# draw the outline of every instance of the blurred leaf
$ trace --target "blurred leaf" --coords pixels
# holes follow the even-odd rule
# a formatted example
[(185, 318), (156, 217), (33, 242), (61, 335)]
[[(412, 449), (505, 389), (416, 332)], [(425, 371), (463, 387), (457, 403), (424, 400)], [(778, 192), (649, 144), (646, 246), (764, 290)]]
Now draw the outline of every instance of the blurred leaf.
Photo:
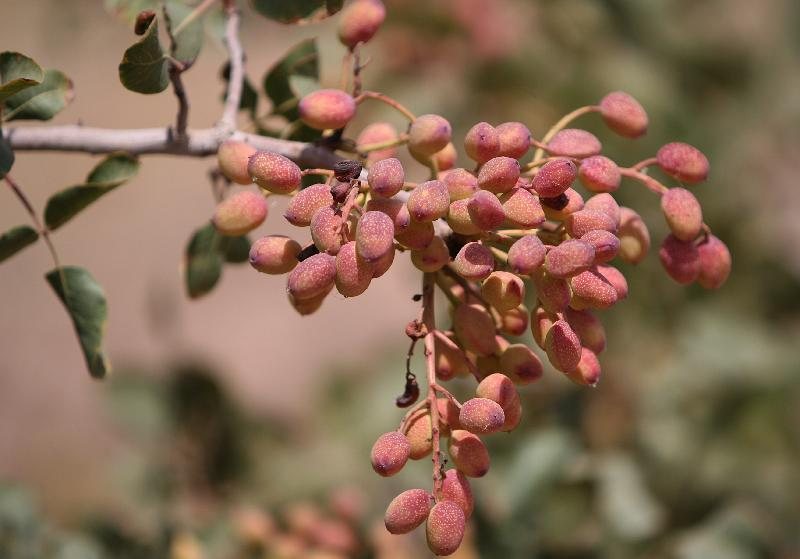
[(642, 472), (630, 456), (622, 455), (614, 455), (603, 458), (598, 465), (598, 473), (600, 481), (599, 492), (599, 506), (605, 520), (617, 535), (626, 540), (642, 540), (656, 535), (663, 525), (665, 513), (662, 506), (654, 498), (645, 486)]
[(0, 263), (11, 256), (37, 240), (39, 236), (38, 232), (29, 226), (22, 225), (13, 228), (4, 233), (0, 238)]
[(342, 6), (342, 0), (251, 0), (254, 8), (257, 12), (268, 18), (284, 23), (300, 23), (307, 19), (319, 20), (337, 12)]
[(90, 374), (96, 378), (104, 378), (110, 367), (102, 348), (102, 339), (107, 317), (107, 306), (105, 296), (102, 289), (86, 269), (72, 266), (53, 269), (46, 275), (46, 279), (64, 304), (73, 322)]
[(299, 99), (299, 95), (294, 89), (291, 82), (292, 77), (299, 76), (319, 81), (319, 58), (315, 39), (311, 38), (303, 41), (294, 46), (288, 53), (271, 68), (264, 78), (263, 86), (274, 107), (273, 112), (284, 116), (291, 121), (299, 118), (296, 103)]
[(153, 19), (141, 39), (125, 51), (122, 61), (119, 66), (119, 75), (121, 83), (129, 90), (144, 94), (152, 94), (164, 91), (169, 86), (169, 62), (162, 48), (158, 35), (158, 17)]
[(138, 159), (125, 153), (117, 153), (109, 156), (96, 166), (89, 175), (85, 184), (70, 187), (55, 194), (47, 202), (44, 215), (47, 227), (52, 230), (57, 229), (99, 198), (122, 184), (134, 176), (138, 172), (139, 164)]
[[(202, 49), (204, 37), (204, 18), (198, 17), (192, 21), (174, 35), (176, 47), (172, 57), (184, 63), (193, 63)], [(167, 11), (170, 17), (173, 30), (177, 30), (181, 23), (189, 14), (193, 12), (193, 8), (179, 3), (169, 3), (167, 6)]]
[(29, 119), (30, 120), (50, 120), (70, 103), (74, 97), (73, 83), (66, 75), (57, 70), (47, 70), (41, 84), (26, 89), (7, 99), (6, 104), (6, 112), (2, 115), (5, 121)]
[(197, 298), (211, 291), (220, 279), (222, 272), (223, 259), (219, 250), (221, 237), (217, 233), (212, 224), (210, 223), (195, 231), (186, 249), (184, 265), (186, 288), (190, 298)]
[(15, 160), (15, 155), (7, 139), (2, 132), (2, 127), (0, 127), (0, 179), (4, 178), (7, 173), (9, 172), (13, 165)]
[(579, 450), (576, 442), (568, 432), (558, 429), (548, 429), (519, 442), (519, 450), (512, 462), (506, 475), (506, 488), (513, 488), (513, 492), (506, 496), (509, 507), (515, 513), (522, 513), (532, 501), (536, 501), (547, 488), (555, 483), (563, 474), (565, 467), (577, 458)]
[(0, 103), (2, 103), (8, 98), (25, 89), (39, 84), (44, 78), (44, 73), (41, 67), (32, 59), (17, 52), (5, 51), (0, 54)]
[(247, 236), (241, 236), (237, 237), (222, 237), (220, 245), (220, 250), (224, 256), (225, 262), (235, 264), (248, 262), (251, 243)]
[(109, 411), (118, 422), (145, 440), (155, 440), (166, 429), (168, 413), (164, 399), (163, 385), (139, 371), (125, 371), (114, 375), (109, 394)]

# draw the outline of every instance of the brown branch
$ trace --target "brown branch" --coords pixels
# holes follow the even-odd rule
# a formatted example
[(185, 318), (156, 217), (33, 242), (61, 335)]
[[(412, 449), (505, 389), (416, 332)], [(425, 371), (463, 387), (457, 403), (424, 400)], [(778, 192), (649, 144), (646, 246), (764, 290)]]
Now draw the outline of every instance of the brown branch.
[[(188, 122), (189, 103), (187, 94), (181, 77), (182, 73), (188, 69), (188, 66), (172, 58), (170, 61), (169, 72), (169, 78), (172, 84), (174, 93), (178, 102), (178, 112), (176, 120), (176, 127), (175, 131), (178, 141), (185, 141)], [(175, 56), (177, 48), (177, 42), (173, 31), (171, 18), (167, 9), (166, 4), (162, 0), (162, 11), (164, 19), (166, 31), (170, 42), (170, 51), (171, 57)]]
[(435, 318), (434, 299), (435, 274), (426, 272), (423, 277), (423, 286), (422, 290), (423, 298), (423, 323), (427, 329), (424, 341), (425, 349), (428, 391), (426, 399), (431, 417), (432, 436), (433, 492), (437, 502), (442, 498), (443, 467), (441, 460), (439, 417), (436, 392), (435, 357), (435, 333), (436, 329)]

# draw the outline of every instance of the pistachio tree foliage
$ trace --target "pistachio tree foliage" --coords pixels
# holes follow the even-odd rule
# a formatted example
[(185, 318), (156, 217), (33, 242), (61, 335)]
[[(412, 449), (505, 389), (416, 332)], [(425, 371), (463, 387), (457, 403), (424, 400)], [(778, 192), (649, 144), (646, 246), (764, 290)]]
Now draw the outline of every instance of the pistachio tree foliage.
[[(334, 289), (344, 297), (358, 297), (406, 252), (422, 277), (406, 332), (410, 342), (402, 392), (393, 404), (406, 410), (396, 427), (377, 437), (371, 453), (372, 468), (381, 476), (393, 476), (410, 460), (432, 459), (432, 487), (404, 490), (386, 508), (385, 529), (399, 535), (425, 524), (428, 546), (436, 555), (449, 555), (458, 550), (473, 508), (470, 480), (488, 474), (491, 459), (482, 438), (517, 428), (522, 412), (518, 389), (542, 377), (545, 361), (572, 381), (590, 387), (601, 381), (600, 355), (607, 343), (599, 313), (626, 299), (629, 285), (614, 261), (636, 264), (648, 256), (652, 242), (646, 223), (634, 209), (618, 205), (613, 194), (622, 187), (647, 189), (657, 198), (670, 234), (659, 242), (658, 257), (669, 277), (679, 283), (718, 289), (730, 273), (731, 257), (726, 245), (712, 233), (692, 188), (708, 179), (709, 161), (699, 149), (678, 141), (664, 145), (651, 157), (627, 166), (607, 157), (597, 136), (572, 124), (580, 118), (601, 118), (611, 133), (633, 140), (647, 133), (647, 111), (631, 95), (617, 90), (567, 114), (542, 135), (533, 134), (523, 122), (476, 123), (463, 138), (454, 138), (446, 115), (418, 114), (387, 94), (364, 88), (360, 48), (379, 31), (388, 11), (381, 1), (252, 0), (255, 13), (290, 25), (336, 16), (343, 57), (341, 83), (328, 89), (319, 85), (318, 52), (313, 39), (296, 45), (266, 73), (262, 86), (278, 119), (262, 120), (255, 109), (261, 92), (244, 77), (245, 53), (238, 36), (240, 12), (235, 0), (168, 1), (136, 14), (134, 43), (121, 56), (119, 79), (124, 88), (146, 95), (172, 90), (179, 105), (174, 123), (159, 128), (127, 130), (66, 126), (25, 127), (11, 121), (51, 119), (72, 100), (72, 83), (62, 71), (47, 69), (17, 51), (0, 53), (0, 175), (31, 216), (31, 224), (13, 226), (0, 236), (0, 261), (42, 239), (56, 264), (45, 276), (72, 319), (91, 376), (102, 379), (110, 368), (101, 342), (108, 307), (102, 289), (85, 268), (60, 264), (52, 234), (97, 200), (136, 176), (142, 155), (217, 156), (218, 171), (213, 178), (218, 205), (208, 222), (192, 233), (183, 256), (185, 288), (190, 299), (205, 295), (218, 283), (225, 265), (249, 262), (255, 273), (285, 274), (288, 302), (301, 316), (315, 313)], [(189, 104), (182, 78), (202, 51), (205, 18), (222, 16), (230, 59), (221, 73), (227, 91), (218, 123), (207, 130), (187, 127)], [(78, 151), (105, 155), (82, 183), (52, 194), (40, 216), (13, 175), (14, 151)], [(294, 238), (270, 234), (252, 241), (248, 235), (268, 219), (269, 197), (291, 197), (283, 218), (299, 229)], [(388, 122), (372, 122), (359, 131), (349, 125), (363, 103), (386, 103), (408, 121), (401, 131)], [(475, 377), (474, 397), (461, 402), (443, 384), (456, 377)], [(426, 182), (410, 182), (397, 150), (403, 149), (431, 174)], [(419, 380), (409, 365), (418, 342), (424, 346), (425, 372)], [(510, 340), (530, 329), (541, 352)], [(301, 96), (294, 86), (298, 76), (318, 83), (315, 90)], [(240, 110), (250, 118), (255, 134), (236, 129)], [(437, 325), (436, 300), (449, 309), (443, 324)], [(455, 167), (460, 151), (473, 162), (467, 168)], [(120, 8), (139, 10), (141, 3), (119, 0)]]

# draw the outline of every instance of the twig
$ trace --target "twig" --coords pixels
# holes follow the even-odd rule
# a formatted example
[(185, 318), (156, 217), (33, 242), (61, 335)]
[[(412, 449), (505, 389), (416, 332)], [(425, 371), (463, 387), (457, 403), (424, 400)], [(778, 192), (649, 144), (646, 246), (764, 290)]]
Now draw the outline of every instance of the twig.
[[(188, 67), (173, 59), (170, 63), (169, 72), (169, 77), (172, 84), (174, 93), (178, 101), (178, 112), (176, 120), (176, 138), (178, 142), (186, 142), (186, 131), (188, 124), (188, 120), (189, 104), (188, 99), (181, 75)], [(166, 30), (170, 43), (170, 54), (174, 58), (177, 48), (177, 43), (172, 28), (172, 21), (166, 6), (166, 3), (162, 1), (162, 10), (164, 18)]]
[(1, 131), (14, 151), (46, 151), (79, 152), (95, 154), (106, 154), (122, 150), (134, 155), (151, 154), (163, 154), (202, 157), (216, 154), (221, 143), (229, 137), (246, 142), (258, 149), (271, 151), (292, 159), (302, 166), (330, 168), (342, 159), (329, 149), (308, 143), (279, 139), (236, 131), (232, 134), (218, 127), (186, 131), (186, 142), (177, 142), (167, 128), (131, 129), (113, 129), (93, 128), (75, 125), (5, 128)]
[(62, 272), (59, 258), (54, 246), (50, 238), (48, 229), (41, 223), (31, 203), (18, 184), (14, 181), (10, 175), (5, 175), (5, 181), (20, 201), (36, 227), (38, 232), (42, 237), (50, 253), (56, 267), (61, 275), (62, 285), (66, 288), (66, 282)]
[(442, 485), (443, 479), (440, 443), (439, 417), (436, 393), (435, 358), (435, 345), (434, 334), (436, 327), (435, 321), (434, 296), (435, 277), (433, 273), (425, 273), (423, 277), (423, 323), (427, 329), (427, 333), (425, 337), (425, 350), (428, 390), (426, 398), (431, 416), (433, 477), (433, 493), (438, 502), (442, 497)]
[(242, 48), (239, 38), (240, 15), (235, 0), (224, 0), (227, 19), (225, 37), (230, 59), (230, 70), (227, 95), (222, 117), (219, 124), (225, 130), (232, 132), (236, 129), (236, 119), (242, 95), (244, 76), (244, 57)]
[(620, 172), (622, 176), (634, 179), (648, 188), (648, 189), (657, 194), (662, 195), (668, 190), (668, 188), (655, 179), (639, 171), (632, 168), (620, 168)]
[(381, 93), (370, 91), (365, 91), (355, 98), (355, 102), (359, 104), (367, 99), (373, 99), (378, 100), (392, 107), (406, 117), (409, 121), (413, 122), (416, 118), (414, 114), (404, 106), (390, 97)]

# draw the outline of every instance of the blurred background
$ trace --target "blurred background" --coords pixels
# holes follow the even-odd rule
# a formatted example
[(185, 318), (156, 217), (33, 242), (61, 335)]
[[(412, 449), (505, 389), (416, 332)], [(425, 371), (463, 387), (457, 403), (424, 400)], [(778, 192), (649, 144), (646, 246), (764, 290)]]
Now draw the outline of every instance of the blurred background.
[[(631, 286), (629, 299), (603, 315), (609, 338), (601, 384), (595, 389), (576, 388), (549, 367), (543, 380), (522, 390), (525, 417), (517, 432), (489, 439), (493, 470), (472, 485), (478, 504), (461, 558), (565, 558), (797, 559), (800, 554), (800, 261), (800, 4), (794, 0), (386, 0), (390, 17), (368, 48), (365, 87), (389, 93), (418, 113), (438, 112), (452, 121), (457, 140), (477, 121), (523, 120), (538, 138), (564, 113), (618, 88), (632, 93), (648, 110), (651, 123), (647, 136), (634, 142), (614, 137), (591, 115), (577, 122), (600, 137), (608, 154), (628, 165), (651, 155), (666, 141), (683, 140), (701, 148), (713, 163), (710, 181), (694, 188), (709, 224), (733, 252), (733, 273), (717, 293), (677, 286), (662, 272), (655, 252), (636, 268), (622, 266)], [(389, 481), (373, 474), (367, 455), (376, 435), (394, 428), (402, 415), (392, 404), (402, 387), (406, 321), (416, 316), (417, 274), (404, 257), (356, 301), (332, 295), (317, 314), (299, 318), (285, 299), (283, 279), (254, 273), (246, 266), (227, 266), (221, 284), (203, 299), (187, 301), (180, 273), (183, 250), (192, 231), (206, 222), (215, 204), (207, 175), (214, 161), (147, 157), (137, 178), (98, 202), (53, 236), (63, 262), (86, 266), (105, 288), (110, 310), (105, 342), (116, 371), (102, 383), (89, 379), (68, 317), (42, 277), (52, 266), (43, 245), (32, 247), (0, 266), (0, 558), (428, 557), (422, 533), (390, 538), (381, 527), (384, 507), (399, 490), (428, 484), (429, 462), (412, 463)], [(0, 50), (17, 50), (72, 77), (77, 97), (55, 121), (120, 128), (167, 125), (175, 118), (173, 96), (137, 96), (119, 85), (116, 67), (134, 37), (129, 22), (109, 5), (89, 0), (0, 0)], [(243, 32), (249, 76), (257, 87), (267, 69), (300, 39), (319, 36), (324, 85), (336, 86), (343, 49), (335, 40), (335, 22), (284, 28), (245, 9)], [(13, 173), (40, 210), (51, 193), (82, 180), (98, 159), (82, 155), (20, 153)], [(223, 48), (213, 37), (185, 79), (191, 102), (190, 127), (210, 127), (221, 112)], [(656, 245), (666, 234), (657, 201), (632, 182), (620, 190), (618, 199), (644, 215)], [(0, 190), (0, 224), (3, 230), (28, 220), (10, 192)], [(291, 233), (276, 202), (262, 232)], [(355, 126), (395, 116), (379, 106), (368, 106)]]

